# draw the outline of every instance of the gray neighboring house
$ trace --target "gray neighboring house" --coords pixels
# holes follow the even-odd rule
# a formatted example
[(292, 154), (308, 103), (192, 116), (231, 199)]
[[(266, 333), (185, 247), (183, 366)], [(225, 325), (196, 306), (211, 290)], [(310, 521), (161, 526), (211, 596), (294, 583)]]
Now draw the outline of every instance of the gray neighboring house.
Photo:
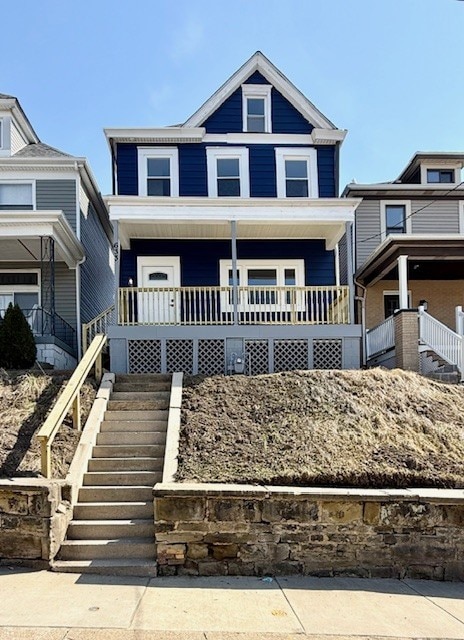
[(41, 142), (16, 98), (0, 93), (0, 314), (2, 318), (10, 302), (19, 304), (26, 316), (35, 336), (38, 350), (38, 361), (50, 364), (59, 369), (73, 368), (81, 354), (81, 326), (109, 307), (113, 303), (114, 289), (114, 265), (112, 228), (107, 210), (86, 160), (60, 151)]

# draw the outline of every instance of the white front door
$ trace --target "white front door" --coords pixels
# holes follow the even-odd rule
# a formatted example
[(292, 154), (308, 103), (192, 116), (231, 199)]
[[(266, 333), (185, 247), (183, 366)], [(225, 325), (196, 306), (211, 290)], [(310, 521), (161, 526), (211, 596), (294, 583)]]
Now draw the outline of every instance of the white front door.
[[(163, 257), (151, 257), (146, 256), (138, 258), (137, 263), (139, 293), (137, 298), (138, 310), (138, 322), (149, 324), (176, 324), (180, 321), (179, 293), (176, 289), (180, 286), (180, 258), (175, 256)], [(140, 291), (140, 287), (147, 290)]]

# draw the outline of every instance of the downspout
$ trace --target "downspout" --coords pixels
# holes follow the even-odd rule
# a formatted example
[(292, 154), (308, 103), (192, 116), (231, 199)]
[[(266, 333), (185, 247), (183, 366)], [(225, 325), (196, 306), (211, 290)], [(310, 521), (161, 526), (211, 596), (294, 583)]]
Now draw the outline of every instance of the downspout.
[(365, 368), (367, 359), (366, 357), (367, 351), (367, 344), (366, 325), (365, 316), (366, 298), (366, 294), (367, 288), (363, 285), (357, 280), (353, 276), (353, 280), (355, 287), (359, 287), (362, 291), (362, 296), (355, 295), (354, 300), (361, 303), (361, 317), (362, 339), (362, 364)]

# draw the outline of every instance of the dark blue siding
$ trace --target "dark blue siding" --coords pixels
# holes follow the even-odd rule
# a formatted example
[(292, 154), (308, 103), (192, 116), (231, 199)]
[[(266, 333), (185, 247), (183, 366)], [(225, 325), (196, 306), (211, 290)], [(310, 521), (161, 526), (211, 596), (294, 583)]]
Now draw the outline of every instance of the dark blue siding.
[[(219, 286), (219, 259), (231, 259), (231, 242), (224, 240), (154, 240), (131, 240), (131, 250), (124, 250), (121, 255), (120, 286), (127, 286), (130, 277), (137, 285), (137, 256), (180, 256), (181, 268), (181, 286)], [(334, 252), (325, 250), (325, 242), (321, 240), (243, 240), (238, 242), (238, 258), (261, 259), (305, 259), (305, 285), (310, 286), (335, 284)]]
[(245, 84), (267, 84), (267, 85), (271, 84), (259, 71), (255, 71), (244, 83)]
[(276, 197), (276, 175), (275, 150), (273, 146), (265, 145), (252, 145), (249, 149), (250, 188), (250, 197)]
[(242, 92), (240, 87), (202, 124), (206, 129), (207, 133), (238, 133), (243, 131), (242, 108)]
[(309, 134), (314, 127), (309, 123), (299, 111), (294, 108), (288, 100), (281, 95), (278, 91), (273, 88), (271, 93), (272, 103), (272, 133), (278, 133), (301, 134)]
[(337, 197), (335, 179), (335, 146), (322, 146), (317, 148), (318, 179), (319, 193), (319, 197)]
[(137, 145), (133, 144), (118, 144), (116, 150), (117, 172), (117, 193), (120, 195), (138, 195), (138, 176), (137, 153)]
[(178, 146), (179, 152), (179, 196), (207, 196), (207, 169), (205, 145), (199, 144), (182, 144)]

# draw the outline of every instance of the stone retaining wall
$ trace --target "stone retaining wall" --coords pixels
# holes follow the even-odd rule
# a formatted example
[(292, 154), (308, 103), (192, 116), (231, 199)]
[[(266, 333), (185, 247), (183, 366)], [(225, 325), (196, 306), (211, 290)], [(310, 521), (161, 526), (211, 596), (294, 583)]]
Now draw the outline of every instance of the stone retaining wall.
[(48, 567), (50, 562), (58, 550), (64, 538), (71, 513), (70, 504), (62, 500), (63, 481), (49, 481), (42, 479), (26, 478), (24, 479), (0, 480), (0, 563), (21, 563), (29, 566)]
[(173, 483), (155, 485), (155, 522), (159, 575), (229, 575), (306, 574), (320, 576), (346, 575), (363, 577), (422, 578), (441, 580), (464, 579), (464, 490), (380, 490), (309, 489), (224, 485), (190, 485)]

